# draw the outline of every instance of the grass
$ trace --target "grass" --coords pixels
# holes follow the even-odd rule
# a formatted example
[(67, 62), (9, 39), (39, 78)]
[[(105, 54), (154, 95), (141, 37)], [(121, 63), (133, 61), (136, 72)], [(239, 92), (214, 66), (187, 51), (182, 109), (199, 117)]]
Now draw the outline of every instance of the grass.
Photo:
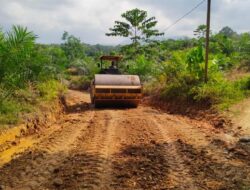
[(18, 122), (18, 114), (20, 111), (21, 110), (20, 105), (18, 102), (11, 100), (2, 100), (0, 104), (0, 124), (14, 124)]
[(224, 80), (219, 82), (213, 83), (202, 84), (202, 85), (195, 88), (194, 89), (195, 94), (194, 99), (197, 101), (204, 101), (204, 100), (208, 101), (213, 105), (221, 110), (224, 110), (228, 108), (233, 104), (238, 102), (246, 97), (246, 91), (241, 88), (241, 86), (239, 86), (234, 83), (227, 81)]
[(164, 79), (163, 82), (153, 82), (154, 86), (151, 83), (144, 85), (145, 90), (147, 94), (152, 94), (152, 92), (158, 93), (163, 101), (169, 101), (176, 100), (180, 102), (191, 101), (199, 103), (205, 103), (214, 107), (222, 111), (228, 109), (232, 105), (244, 99), (245, 98), (249, 97), (250, 93), (250, 77), (244, 77), (240, 79), (233, 81), (226, 80), (225, 78), (219, 76), (215, 77), (216, 79), (211, 80), (207, 83), (205, 83), (193, 80), (188, 75), (184, 75), (176, 79), (166, 83)]
[(50, 80), (45, 82), (41, 82), (35, 85), (29, 86), (23, 89), (19, 89), (14, 91), (8, 98), (3, 98), (3, 96), (0, 96), (0, 126), (7, 125), (11, 125), (16, 124), (21, 121), (21, 115), (37, 111), (38, 108), (37, 108), (39, 104), (44, 103), (49, 103), (55, 100), (61, 94), (65, 92), (66, 88), (56, 80)]
[(58, 82), (59, 81), (54, 80), (50, 80), (50, 81), (39, 83), (37, 85), (37, 89), (39, 92), (39, 98), (44, 101), (51, 101), (55, 99), (61, 94), (65, 92), (66, 90), (65, 86)]

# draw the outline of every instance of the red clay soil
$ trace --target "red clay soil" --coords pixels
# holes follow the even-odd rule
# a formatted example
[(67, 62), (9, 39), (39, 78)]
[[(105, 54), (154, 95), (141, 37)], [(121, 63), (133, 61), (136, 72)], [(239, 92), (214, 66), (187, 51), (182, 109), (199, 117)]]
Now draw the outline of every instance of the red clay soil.
[[(145, 189), (187, 190), (220, 190), (250, 189), (250, 166), (248, 145), (244, 148), (238, 143), (238, 139), (219, 128), (215, 128), (210, 122), (194, 119), (181, 115), (170, 114), (152, 106), (142, 105), (135, 109), (120, 109), (116, 108), (100, 109), (95, 109), (90, 106), (89, 94), (76, 91), (70, 91), (65, 97), (66, 112), (55, 122), (44, 130), (40, 130), (39, 135), (32, 135), (28, 137), (23, 137), (20, 142), (0, 151), (0, 185), (0, 189), (34, 189), (38, 190), (47, 189)], [(10, 154), (12, 158), (2, 163), (1, 159)], [(24, 141), (33, 141), (28, 146), (22, 147)]]

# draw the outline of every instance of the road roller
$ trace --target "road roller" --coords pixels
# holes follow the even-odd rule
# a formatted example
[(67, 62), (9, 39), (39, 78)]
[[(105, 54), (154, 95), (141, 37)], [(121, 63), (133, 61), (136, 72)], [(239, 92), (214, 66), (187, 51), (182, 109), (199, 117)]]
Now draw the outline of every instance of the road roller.
[(92, 104), (96, 107), (110, 106), (113, 107), (119, 106), (126, 107), (137, 107), (141, 100), (142, 96), (142, 85), (140, 79), (138, 75), (133, 75), (121, 74), (119, 67), (119, 63), (123, 56), (100, 56), (100, 64), (97, 65), (100, 69), (99, 74), (95, 74), (94, 78), (91, 82), (90, 95)]

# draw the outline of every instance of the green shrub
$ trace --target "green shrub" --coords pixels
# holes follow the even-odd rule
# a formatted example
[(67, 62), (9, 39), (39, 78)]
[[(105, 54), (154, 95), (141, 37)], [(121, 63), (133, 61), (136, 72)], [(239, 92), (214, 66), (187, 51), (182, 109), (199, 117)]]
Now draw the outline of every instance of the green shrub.
[(187, 67), (190, 73), (191, 73), (197, 76), (195, 77), (201, 78), (204, 72), (203, 71), (204, 60), (203, 49), (201, 45), (197, 46), (199, 47), (193, 48), (187, 53), (186, 58)]
[(69, 80), (70, 80), (70, 84), (69, 87), (70, 89), (79, 90), (86, 90), (90, 87), (91, 79), (90, 77), (86, 76), (71, 76)]
[(199, 86), (194, 88), (193, 91), (196, 95), (194, 96), (195, 100), (203, 100), (201, 99), (209, 100), (213, 103), (219, 103), (224, 102), (222, 101), (226, 99), (234, 101), (241, 99), (244, 97), (244, 93), (232, 83), (226, 81), (223, 81), (214, 83), (213, 82), (205, 83)]
[(151, 60), (147, 59), (144, 55), (140, 55), (133, 61), (128, 61), (128, 63), (127, 63), (129, 66), (128, 73), (131, 74), (139, 75), (142, 80), (144, 81), (148, 79), (154, 72), (155, 70), (154, 66), (154, 62)]
[(177, 80), (173, 80), (170, 82), (166, 83), (162, 90), (161, 97), (165, 99), (170, 99), (185, 100), (192, 99), (192, 95), (189, 90), (193, 88), (193, 86), (197, 85), (199, 81), (196, 80), (196, 78), (188, 73), (181, 73), (178, 79)]
[(39, 83), (37, 84), (37, 88), (39, 92), (40, 96), (43, 100), (50, 101), (54, 99), (55, 99), (66, 90), (64, 86), (62, 84), (55, 80), (48, 80), (50, 81)]
[(6, 100), (0, 99), (0, 124), (13, 124), (17, 123), (20, 110), (21, 110), (20, 105), (16, 102), (12, 100)]
[(18, 89), (13, 92), (12, 96), (16, 101), (21, 102), (27, 104), (31, 104), (35, 105), (37, 102), (37, 97), (38, 95), (35, 89), (26, 87), (25, 89)]
[[(226, 80), (223, 75), (218, 63), (217, 58), (210, 60), (208, 65), (209, 71), (208, 75), (209, 77), (209, 83), (203, 83), (204, 70), (203, 68), (204, 66), (202, 55), (201, 49), (193, 49), (188, 52), (183, 51), (174, 53), (169, 61), (164, 62), (160, 64), (160, 68), (159, 73), (156, 77), (160, 85), (156, 85), (156, 89), (160, 86), (160, 94), (163, 100), (167, 100), (188, 101), (201, 102), (205, 102), (211, 105), (217, 105), (220, 109), (224, 109), (236, 102), (241, 100), (249, 94), (250, 84), (250, 78), (245, 78), (235, 82), (231, 82)], [(151, 93), (152, 91), (152, 84), (150, 88)]]
[(239, 80), (235, 81), (235, 86), (236, 86), (242, 90), (246, 91), (246, 93), (249, 93), (250, 89), (250, 77), (248, 76), (246, 77), (245, 77)]

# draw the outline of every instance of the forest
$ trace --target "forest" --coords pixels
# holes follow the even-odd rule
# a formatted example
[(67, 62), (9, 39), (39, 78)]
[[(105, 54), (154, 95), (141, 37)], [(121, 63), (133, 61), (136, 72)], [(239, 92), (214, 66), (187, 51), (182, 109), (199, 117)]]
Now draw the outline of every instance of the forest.
[(96, 45), (90, 45), (83, 42), (77, 37), (66, 32), (62, 34), (62, 44), (39, 44), (35, 42), (38, 36), (24, 26), (13, 26), (11, 30), (5, 32), (2, 28), (0, 35), (0, 124), (14, 124), (20, 121), (23, 115), (34, 111), (43, 102), (48, 102), (52, 101), (65, 92), (67, 86), (74, 89), (88, 90), (91, 79), (98, 70), (99, 56), (106, 54), (124, 56), (121, 65), (123, 73), (135, 74), (139, 75), (144, 84), (144, 95), (149, 96), (153, 95), (158, 97), (163, 101), (175, 101), (182, 102), (203, 103), (221, 110), (227, 109), (231, 105), (249, 96), (250, 88), (250, 33), (237, 33), (227, 25), (218, 32), (211, 31), (208, 78), (208, 83), (204, 82), (204, 61), (206, 25), (201, 25), (194, 29), (194, 38), (162, 39), (156, 38), (152, 39), (152, 36), (161, 36), (160, 31), (152, 29), (157, 23), (154, 17), (147, 20), (144, 28), (136, 25), (129, 19), (132, 13), (128, 11), (122, 15), (137, 29), (138, 33), (130, 36), (126, 23), (117, 21), (115, 26), (107, 36), (119, 36), (130, 37), (131, 44), (114, 46)]

